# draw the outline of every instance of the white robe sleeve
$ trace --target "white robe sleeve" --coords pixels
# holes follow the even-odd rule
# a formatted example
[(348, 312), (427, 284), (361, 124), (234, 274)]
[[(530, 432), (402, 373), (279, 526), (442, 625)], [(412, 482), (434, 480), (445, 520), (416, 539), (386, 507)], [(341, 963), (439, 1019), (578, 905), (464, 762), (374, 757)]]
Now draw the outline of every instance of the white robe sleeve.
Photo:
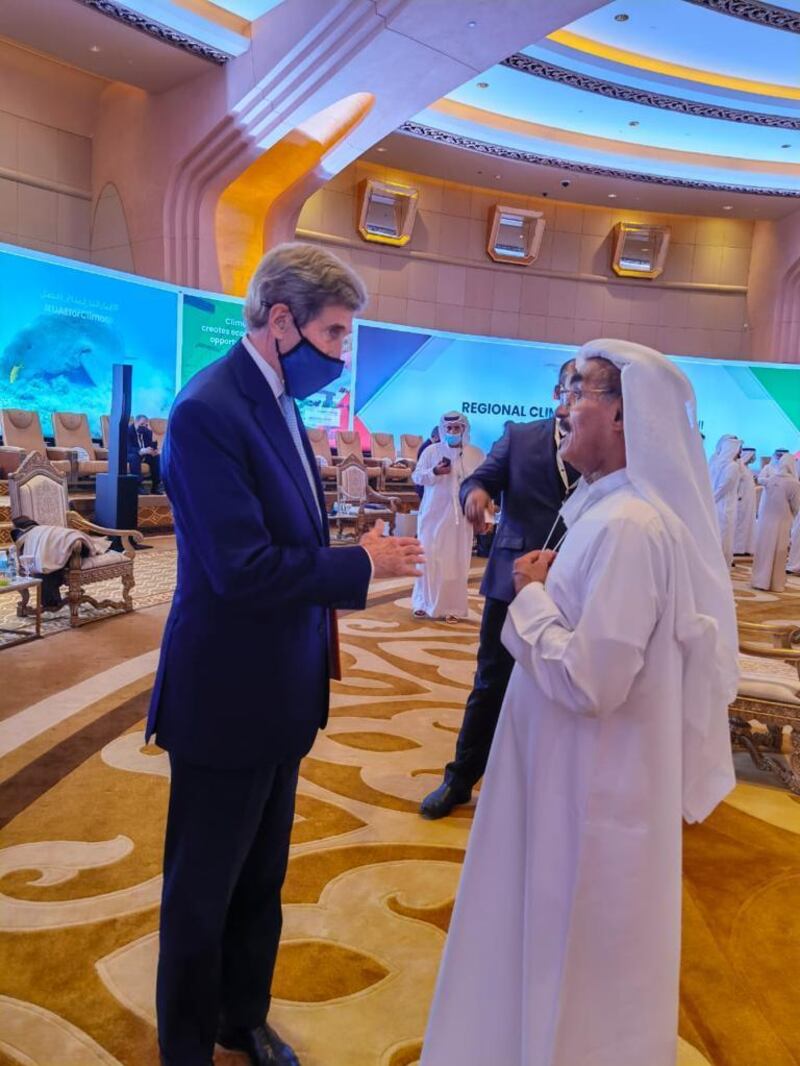
[(548, 698), (571, 712), (598, 717), (612, 713), (624, 703), (644, 662), (645, 651), (666, 599), (667, 569), (665, 541), (661, 531), (630, 521), (613, 522), (599, 533), (594, 550), (589, 553), (588, 569), (571, 580), (587, 583), (579, 618), (572, 629), (543, 585), (535, 582), (525, 587), (511, 604), (501, 638), (508, 651)]
[(441, 480), (441, 476), (433, 474), (433, 468), (436, 464), (439, 451), (433, 444), (422, 453), (416, 466), (412, 473), (412, 478), (415, 484), (423, 486), (431, 486), (436, 484)]

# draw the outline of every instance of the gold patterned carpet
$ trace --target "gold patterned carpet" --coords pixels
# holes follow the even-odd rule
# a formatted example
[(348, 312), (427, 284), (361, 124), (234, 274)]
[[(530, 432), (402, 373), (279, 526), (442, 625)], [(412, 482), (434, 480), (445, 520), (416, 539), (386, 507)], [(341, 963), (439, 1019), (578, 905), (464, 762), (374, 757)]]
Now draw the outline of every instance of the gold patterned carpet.
[[(157, 1066), (153, 998), (162, 836), (167, 794), (167, 762), (159, 750), (142, 748), (141, 729), (167, 608), (156, 606), (1, 653), (0, 664), (0, 1066)], [(335, 687), (330, 725), (302, 766), (292, 853), (284, 896), (285, 922), (271, 1020), (296, 1047), (305, 1066), (411, 1066), (418, 1061), (425, 1020), (471, 821), (471, 808), (435, 824), (419, 819), (416, 807), (450, 756), (473, 671), (481, 599), (473, 595), (471, 620), (456, 627), (412, 620), (407, 582), (378, 582), (367, 611), (341, 619), (347, 680)], [(743, 777), (731, 798), (703, 825), (685, 831), (685, 907), (680, 1066), (800, 1066), (800, 1018), (795, 1008), (794, 976), (800, 971), (800, 802), (739, 762)], [(737, 598), (747, 618), (800, 619), (800, 580), (781, 596), (747, 590), (747, 565), (736, 565)], [(169, 565), (148, 551), (153, 572)]]

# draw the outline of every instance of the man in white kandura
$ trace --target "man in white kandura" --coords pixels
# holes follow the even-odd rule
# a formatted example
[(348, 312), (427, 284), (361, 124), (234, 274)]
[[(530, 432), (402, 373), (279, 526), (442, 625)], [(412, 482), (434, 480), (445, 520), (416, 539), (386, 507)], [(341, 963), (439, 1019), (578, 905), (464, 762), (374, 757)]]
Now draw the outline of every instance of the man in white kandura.
[(795, 459), (791, 454), (783, 453), (773, 474), (767, 480), (759, 515), (751, 581), (751, 587), (762, 590), (783, 591), (786, 585), (786, 571), (790, 568), (789, 557), (790, 540), (794, 517), (800, 513), (800, 483), (798, 479)]
[(738, 459), (742, 443), (740, 439), (731, 435), (724, 435), (718, 442), (716, 449), (709, 462), (709, 469), (714, 500), (716, 507), (722, 547), (729, 568), (733, 561), (738, 491), (740, 475)]
[(415, 583), (412, 595), (412, 605), (415, 617), (444, 618), (447, 622), (455, 623), (468, 617), (468, 576), (473, 538), (473, 528), (462, 512), (459, 497), (460, 484), (483, 462), (484, 452), (469, 443), (469, 422), (463, 414), (453, 411), (443, 415), (439, 424), (439, 442), (431, 445), (423, 452), (412, 475), (415, 483), (425, 489), (419, 512), (418, 537), (427, 552), (426, 567)]
[(788, 573), (795, 575), (800, 575), (800, 512), (798, 512), (793, 522), (791, 529), (789, 554), (786, 569)]
[(739, 479), (737, 493), (737, 506), (733, 550), (735, 555), (752, 555), (754, 550), (756, 530), (757, 489), (755, 475), (750, 466), (756, 455), (755, 449), (743, 447), (739, 462)]
[(737, 689), (737, 635), (731, 581), (722, 555), (691, 385), (677, 366), (653, 350), (623, 341), (598, 340), (582, 346), (569, 390), (561, 453), (584, 477), (560, 511), (569, 531), (559, 552), (532, 552), (515, 562), (517, 596), (510, 606), (502, 640), (516, 660), (483, 783), (421, 1059), (424, 1066), (675, 1066), (677, 1048), (682, 820), (702, 821), (735, 784), (726, 711)]

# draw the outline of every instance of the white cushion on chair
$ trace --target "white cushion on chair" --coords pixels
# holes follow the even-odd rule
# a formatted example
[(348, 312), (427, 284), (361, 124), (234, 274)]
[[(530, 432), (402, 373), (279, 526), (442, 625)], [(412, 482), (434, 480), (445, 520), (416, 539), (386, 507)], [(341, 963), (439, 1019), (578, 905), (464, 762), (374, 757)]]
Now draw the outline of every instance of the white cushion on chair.
[(756, 699), (774, 702), (787, 703), (800, 708), (800, 684), (794, 686), (788, 682), (773, 680), (757, 674), (742, 674), (739, 680), (737, 696), (750, 699)]
[(106, 566), (114, 565), (124, 561), (127, 557), (124, 552), (112, 550), (98, 555), (90, 556), (81, 558), (81, 570), (85, 570), (102, 568)]

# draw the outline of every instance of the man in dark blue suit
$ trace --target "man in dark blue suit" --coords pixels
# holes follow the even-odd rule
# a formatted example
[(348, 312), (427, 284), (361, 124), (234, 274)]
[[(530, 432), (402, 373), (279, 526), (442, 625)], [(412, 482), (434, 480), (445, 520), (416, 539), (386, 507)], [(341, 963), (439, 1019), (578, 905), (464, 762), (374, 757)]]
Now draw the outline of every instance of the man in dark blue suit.
[[(420, 813), (431, 820), (448, 815), (454, 806), (470, 801), (473, 786), (482, 778), (514, 661), (500, 640), (509, 604), (515, 596), (512, 573), (514, 561), (526, 552), (556, 545), (565, 530), (557, 516), (563, 501), (580, 475), (560, 459), (557, 448), (561, 433), (557, 416), (528, 423), (508, 423), (501, 439), (495, 443), (486, 459), (461, 486), (460, 499), (466, 515), (479, 534), (485, 530), (485, 513), (490, 501), (502, 499), (501, 517), (481, 586), (485, 601), (481, 626), (476, 673), (457, 741), (455, 759), (447, 765), (443, 783), (422, 801)], [(562, 365), (553, 398), (560, 402), (560, 392), (575, 369), (573, 359)]]
[(145, 461), (149, 466), (153, 494), (161, 494), (160, 456), (158, 452), (158, 445), (146, 415), (139, 414), (128, 426), (127, 439), (127, 457), (130, 473), (136, 475), (139, 481), (139, 492), (144, 494), (144, 478), (142, 472), (142, 465)]
[(251, 282), (244, 311), (249, 333), (223, 358), (197, 374), (174, 401), (164, 448), (164, 477), (173, 512), (178, 546), (178, 581), (164, 636), (146, 731), (170, 754), (171, 786), (166, 834), (157, 994), (159, 1045), (165, 1066), (211, 1066), (214, 1043), (246, 1053), (257, 1066), (297, 1066), (298, 1058), (266, 1022), (281, 925), (280, 893), (286, 870), (299, 762), (328, 718), (329, 679), (336, 674), (335, 608), (363, 609), (371, 577), (414, 575), (422, 558), (417, 540), (383, 537), (377, 527), (355, 547), (330, 548), (325, 503), (316, 465), (294, 401), (319, 390), (340, 375), (342, 345), (367, 297), (360, 279), (332, 254), (305, 244), (280, 245), (263, 258)]

